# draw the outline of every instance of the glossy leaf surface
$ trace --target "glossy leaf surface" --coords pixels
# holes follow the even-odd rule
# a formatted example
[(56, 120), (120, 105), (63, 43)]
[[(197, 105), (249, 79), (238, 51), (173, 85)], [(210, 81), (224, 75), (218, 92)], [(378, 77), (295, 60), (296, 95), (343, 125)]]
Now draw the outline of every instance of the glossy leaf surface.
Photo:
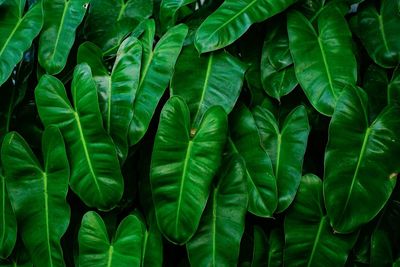
[(353, 53), (352, 46), (351, 33), (343, 16), (338, 8), (329, 8), (322, 11), (319, 15), (317, 21), (317, 30), (301, 13), (294, 11), (288, 14), (288, 23), (289, 45), (291, 53), (293, 58), (296, 76), (307, 97), (315, 109), (319, 112), (325, 115), (331, 116), (341, 92), (346, 85), (354, 85), (356, 81), (357, 67), (355, 57)]
[(231, 266), (236, 264), (239, 256), (240, 243), (244, 230), (245, 217), (247, 210), (248, 199), (247, 192), (247, 185), (243, 160), (236, 154), (233, 156), (227, 157), (223, 160), (221, 168), (218, 173), (210, 194), (210, 198), (201, 219), (199, 227), (196, 233), (193, 237), (187, 244), (188, 255), (192, 266)]
[(1, 191), (0, 198), (0, 221), (1, 219), (0, 226), (0, 258), (3, 259), (7, 258), (11, 253), (15, 245), (17, 236), (17, 223), (15, 215), (11, 205), (7, 189), (6, 184), (5, 178), (0, 167), (0, 181)]
[(396, 106), (387, 106), (371, 123), (367, 109), (368, 101), (365, 92), (357, 88), (349, 88), (341, 95), (329, 126), (329, 139), (325, 154), (324, 194), (327, 212), (331, 224), (336, 231), (342, 233), (352, 232), (375, 217), (382, 208), (389, 198), (396, 182), (396, 177), (393, 173), (397, 172), (399, 168), (399, 163), (396, 157), (400, 151), (400, 132), (398, 126), (400, 122), (400, 108)]
[(178, 13), (180, 8), (184, 7), (192, 3), (196, 2), (196, 0), (162, 0), (160, 6), (160, 23), (162, 27), (164, 30), (168, 30), (170, 27), (174, 26), (178, 18)]
[(73, 106), (69, 101), (63, 84), (57, 79), (46, 74), (42, 77), (35, 91), (35, 97), (40, 117), (44, 125), (57, 125), (63, 134), (67, 147), (71, 168), (70, 187), (83, 201), (86, 205), (103, 210), (108, 210), (115, 206), (121, 198), (123, 189), (123, 182), (115, 147), (112, 141), (103, 128), (97, 97), (96, 87), (89, 66), (85, 64), (80, 64), (75, 69), (71, 87), (73, 102)]
[(227, 131), (227, 121), (226, 114), (221, 107), (209, 108), (196, 132), (190, 130), (190, 114), (186, 103), (179, 97), (172, 97), (163, 108), (155, 140), (152, 157), (150, 176), (151, 185), (156, 217), (160, 230), (168, 240), (178, 244), (184, 244), (194, 235), (198, 227), (202, 213), (206, 205), (212, 179), (220, 165), (223, 148), (225, 144)]
[(16, 132), (8, 133), (4, 140), (1, 153), (6, 178), (7, 188), (18, 223), (18, 230), (34, 264), (38, 266), (65, 266), (60, 241), (67, 229), (70, 216), (70, 208), (66, 201), (69, 173), (69, 166), (63, 138), (59, 130), (55, 127), (49, 127), (44, 131), (42, 139), (42, 149), (44, 162), (43, 167), (24, 139)]

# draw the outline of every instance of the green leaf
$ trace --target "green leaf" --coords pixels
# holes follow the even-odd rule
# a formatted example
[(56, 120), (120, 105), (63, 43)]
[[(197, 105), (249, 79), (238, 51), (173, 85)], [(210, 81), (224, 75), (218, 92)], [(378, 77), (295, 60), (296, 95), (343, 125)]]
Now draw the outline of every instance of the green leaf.
[(147, 226), (145, 232), (144, 231), (143, 244), (141, 262), (141, 266), (146, 267), (161, 267), (163, 264), (163, 242), (162, 236), (158, 228), (156, 219), (153, 210), (149, 217)]
[(349, 253), (357, 238), (357, 234), (343, 235), (335, 233), (329, 224), (329, 219), (325, 213), (323, 199), (323, 185), (320, 178), (312, 174), (309, 174), (302, 177), (298, 193), (285, 218), (284, 226), (285, 234), (284, 266), (344, 266)]
[(161, 26), (164, 31), (167, 30), (173, 26), (174, 26), (178, 18), (178, 13), (180, 9), (192, 3), (196, 2), (196, 0), (163, 0), (161, 1), (160, 10), (160, 18), (159, 16)]
[(393, 74), (388, 86), (388, 102), (391, 104), (396, 103), (394, 102), (400, 103), (400, 67), (396, 67), (396, 68), (393, 72)]
[(255, 215), (263, 217), (272, 217), (273, 214), (277, 207), (277, 189), (276, 180), (274, 176), (271, 160), (266, 151), (261, 146), (261, 142), (256, 123), (250, 111), (243, 105), (239, 105), (232, 113), (230, 119), (230, 133), (231, 137), (230, 142), (231, 148), (236, 152), (241, 155), (245, 162), (246, 174), (248, 187), (249, 201), (248, 210)]
[(233, 156), (224, 158), (222, 164), (211, 192), (210, 197), (196, 233), (187, 244), (188, 256), (192, 266), (232, 266), (236, 265), (238, 259), (241, 239), (244, 231), (245, 221), (245, 217), (247, 210), (248, 199), (247, 192), (247, 184), (245, 180), (245, 173), (244, 164), (239, 155), (235, 154)]
[(271, 159), (277, 184), (278, 196), (278, 206), (276, 212), (282, 212), (287, 209), (292, 202), (296, 194), (302, 175), (302, 168), (304, 156), (306, 149), (310, 128), (306, 110), (304, 106), (300, 106), (292, 110), (280, 126), (274, 115), (265, 108), (259, 106), (254, 109), (254, 118), (260, 132), (262, 146), (264, 147)]
[(371, 64), (367, 69), (364, 74), (363, 85), (363, 89), (367, 92), (369, 100), (369, 106), (372, 116), (376, 117), (388, 103), (388, 85), (389, 83), (387, 75), (386, 70), (377, 66), (378, 65)]
[(134, 30), (137, 25), (143, 20), (150, 17), (152, 15), (153, 7), (153, 0), (90, 0), (90, 4), (88, 13), (88, 17), (86, 21), (84, 30), (86, 39), (94, 43), (100, 47), (105, 54), (115, 52), (125, 37)]
[(101, 267), (117, 267), (140, 266), (142, 246), (143, 236), (143, 227), (139, 218), (135, 215), (129, 215), (122, 220), (118, 227), (114, 236), (110, 238), (107, 232), (106, 226), (102, 218), (96, 213), (96, 212), (90, 211), (83, 216), (78, 238), (79, 244), (79, 267), (90, 267), (94, 266)]
[(76, 30), (84, 18), (88, 4), (90, 0), (72, 0), (68, 1), (64, 0), (43, 0), (44, 14), (44, 23), (43, 30), (40, 36), (39, 45), (39, 54), (38, 59), (41, 66), (45, 69), (48, 74), (57, 74), (62, 71), (66, 64), (69, 53), (74, 43)]
[(279, 267), (283, 266), (284, 242), (285, 243), (283, 230), (280, 228), (276, 228), (270, 231), (269, 240), (268, 246), (269, 244), (268, 257), (268, 267)]
[(330, 9), (325, 8), (319, 15), (317, 20), (318, 30), (314, 29), (313, 25), (301, 13), (294, 11), (288, 14), (288, 22), (289, 44), (294, 63), (296, 77), (310, 102), (317, 111), (325, 115), (331, 116), (341, 92), (346, 85), (354, 85), (357, 77), (357, 66), (355, 57), (353, 53), (351, 35), (346, 21), (338, 8), (331, 7)]
[(267, 257), (268, 241), (267, 237), (263, 229), (260, 227), (256, 225), (253, 230), (253, 255), (252, 260), (251, 267), (257, 267), (266, 266), (267, 261)]
[(277, 24), (272, 27), (271, 31), (268, 31), (264, 42), (261, 60), (261, 78), (263, 87), (266, 93), (279, 101), (281, 97), (290, 93), (298, 84), (294, 70), (293, 61), (289, 49), (289, 42), (286, 25), (279, 20)]
[(375, 63), (385, 68), (390, 68), (394, 67), (400, 63), (400, 41), (398, 38), (398, 33), (400, 30), (400, 15), (399, 10), (400, 0), (393, 0), (389, 1), (381, 1), (379, 14), (376, 8), (374, 2), (369, 2), (362, 6), (357, 13), (358, 25), (361, 30), (356, 32), (361, 40), (369, 55), (373, 59)]
[(1, 152), (7, 187), (12, 205), (18, 222), (18, 230), (35, 266), (65, 266), (60, 241), (67, 229), (70, 217), (70, 209), (66, 199), (68, 188), (69, 166), (64, 143), (61, 133), (56, 127), (48, 127), (44, 132), (42, 137), (43, 167), (39, 162), (27, 143), (18, 133), (14, 132), (7, 134), (4, 140)]
[(96, 87), (89, 66), (83, 62), (75, 68), (71, 87), (73, 102), (73, 107), (69, 101), (63, 84), (57, 79), (48, 75), (43, 75), (35, 91), (35, 97), (40, 117), (45, 126), (53, 124), (59, 127), (65, 139), (71, 167), (71, 175), (70, 184), (71, 188), (82, 200), (88, 207), (95, 207), (102, 210), (108, 210), (114, 207), (121, 198), (123, 191), (123, 181), (114, 144), (103, 128), (97, 97)]
[(195, 233), (200, 221), (201, 215), (206, 205), (212, 179), (220, 166), (222, 150), (225, 144), (227, 131), (227, 115), (221, 107), (213, 107), (208, 110), (197, 130), (191, 130), (189, 109), (185, 102), (179, 97), (175, 96), (168, 101), (162, 110), (153, 150), (150, 175), (150, 179), (156, 216), (160, 230), (168, 240), (174, 243), (185, 244)]
[(43, 15), (42, 4), (40, 3), (34, 5), (23, 15), (26, 0), (21, 0), (17, 1), (13, 0), (7, 0), (1, 7), (1, 13), (5, 14), (0, 17), (0, 83), (1, 86), (10, 76), (16, 64), (21, 61), (23, 54), (31, 45), (33, 40), (39, 33), (43, 25)]
[[(175, 63), (182, 48), (183, 43), (188, 31), (188, 27), (183, 24), (179, 24), (168, 31), (158, 42), (153, 51), (152, 49), (153, 37), (143, 43), (143, 52), (141, 76), (139, 86), (133, 106), (133, 118), (130, 126), (129, 137), (129, 141), (131, 145), (137, 144), (145, 134), (159, 102), (173, 74)], [(154, 37), (154, 25), (149, 35)]]
[(103, 125), (107, 133), (112, 137), (117, 149), (118, 156), (123, 163), (128, 153), (128, 133), (129, 125), (133, 115), (133, 104), (139, 81), (142, 51), (141, 45), (137, 39), (133, 37), (129, 37), (123, 41), (118, 50), (115, 62), (110, 73), (104, 65), (102, 61), (103, 55), (100, 49), (92, 43), (86, 42), (79, 47), (78, 54), (78, 63), (87, 62), (92, 69), (93, 77), (97, 87), (98, 95), (103, 121)]
[(0, 183), (1, 187), (0, 212), (0, 258), (3, 259), (7, 258), (12, 252), (16, 242), (17, 234), (17, 223), (15, 215), (11, 205), (6, 185), (5, 177), (3, 175), (1, 167), (0, 168)]
[(398, 126), (400, 122), (400, 106), (388, 106), (371, 123), (367, 109), (368, 101), (365, 92), (357, 88), (349, 87), (340, 97), (335, 109), (329, 128), (329, 139), (325, 154), (324, 194), (327, 212), (332, 226), (338, 233), (351, 233), (375, 217), (389, 199), (396, 182), (396, 173), (399, 169), (399, 162), (397, 156), (400, 152), (400, 130)]
[(243, 82), (246, 66), (237, 59), (225, 51), (221, 51), (200, 56), (193, 46), (186, 46), (183, 50), (176, 63), (174, 75), (171, 82), (171, 95), (179, 95), (185, 100), (189, 108), (192, 121), (192, 127), (197, 128), (205, 112), (211, 107), (217, 105), (221, 106), (228, 115), (231, 111), (239, 96)]
[(296, 0), (246, 0), (242, 1), (232, 0), (225, 0), (223, 4), (202, 23), (198, 29), (195, 38), (195, 46), (200, 53), (210, 52), (222, 48), (231, 44), (244, 34), (252, 24), (263, 21), (283, 11), (292, 4), (296, 2)]

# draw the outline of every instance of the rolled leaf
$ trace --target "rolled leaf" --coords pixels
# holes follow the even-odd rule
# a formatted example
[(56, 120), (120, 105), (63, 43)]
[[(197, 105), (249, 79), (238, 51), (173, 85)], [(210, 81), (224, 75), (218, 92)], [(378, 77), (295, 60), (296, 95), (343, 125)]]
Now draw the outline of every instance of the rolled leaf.
[(386, 107), (372, 122), (367, 110), (368, 102), (366, 93), (359, 89), (350, 87), (342, 94), (336, 106), (329, 128), (329, 139), (325, 153), (324, 195), (326, 207), (330, 222), (335, 231), (342, 233), (350, 233), (371, 220), (378, 214), (390, 197), (396, 182), (396, 177), (394, 173), (398, 172), (400, 163), (397, 156), (400, 152), (400, 130), (398, 126), (400, 122), (400, 107), (394, 105)]
[(6, 186), (6, 182), (1, 167), (0, 170), (0, 184), (1, 188), (0, 201), (0, 258), (3, 259), (7, 258), (12, 252), (16, 242), (17, 236), (17, 223), (15, 215), (11, 205), (8, 193)]
[(7, 134), (4, 140), (1, 153), (6, 179), (7, 188), (18, 223), (18, 231), (28, 252), (35, 266), (65, 266), (60, 240), (66, 231), (70, 221), (70, 209), (66, 199), (68, 189), (69, 167), (64, 141), (60, 131), (55, 127), (51, 126), (44, 131), (42, 139), (42, 149), (44, 162), (43, 167), (26, 142), (18, 133), (14, 132)]
[(76, 30), (82, 21), (84, 17), (90, 0), (72, 0), (68, 1), (64, 0), (43, 0), (44, 14), (44, 23), (43, 30), (40, 36), (38, 58), (40, 65), (45, 69), (48, 74), (58, 74), (65, 67), (69, 53), (74, 43)]
[(110, 238), (103, 220), (96, 212), (90, 211), (83, 216), (81, 225), (78, 236), (79, 248), (79, 266), (82, 267), (96, 266), (101, 267), (121, 267), (140, 266), (143, 237), (143, 227), (139, 218), (135, 215), (129, 215), (122, 220), (118, 227), (114, 236)]
[(292, 4), (296, 2), (296, 0), (243, 0), (239, 1), (235, 0), (225, 0), (223, 4), (202, 23), (196, 32), (195, 41), (196, 49), (201, 53), (217, 50), (229, 45), (241, 37), (249, 28), (252, 24), (263, 21), (283, 11)]
[(252, 259), (251, 266), (252, 267), (266, 266), (268, 253), (266, 253), (268, 249), (268, 240), (266, 235), (264, 231), (260, 226), (256, 225), (255, 224), (253, 231), (253, 255)]
[(230, 133), (231, 137), (230, 142), (231, 148), (236, 152), (241, 155), (244, 160), (245, 164), (249, 198), (248, 210), (255, 215), (263, 217), (272, 217), (273, 214), (277, 207), (277, 187), (272, 165), (271, 160), (267, 153), (261, 146), (261, 142), (259, 132), (253, 116), (246, 106), (241, 105), (231, 114), (230, 121)]
[(160, 6), (160, 23), (162, 27), (163, 30), (167, 30), (171, 27), (174, 26), (178, 18), (178, 13), (180, 8), (184, 7), (192, 3), (196, 2), (196, 0), (162, 0)]
[(25, 4), (26, 0), (14, 1), (16, 0), (6, 0), (1, 6), (0, 31), (0, 85), (2, 85), (10, 76), (15, 66), (22, 58), (23, 54), (31, 45), (33, 40), (39, 33), (43, 25), (43, 15), (42, 4), (38, 3), (34, 5), (24, 14)]
[(271, 159), (274, 170), (277, 185), (278, 195), (278, 203), (277, 212), (281, 212), (288, 208), (295, 196), (302, 176), (302, 168), (304, 156), (306, 149), (310, 127), (308, 121), (307, 112), (304, 106), (300, 106), (291, 111), (280, 127), (274, 115), (265, 108), (258, 106), (253, 112), (255, 120), (260, 132), (262, 146), (264, 147)]
[(268, 244), (269, 248), (268, 249), (268, 267), (279, 267), (283, 266), (284, 242), (285, 244), (283, 229), (281, 228), (276, 228), (271, 230), (269, 237)]
[(143, 55), (141, 76), (133, 107), (133, 118), (130, 126), (129, 137), (129, 141), (131, 145), (137, 144), (145, 134), (158, 104), (172, 76), (175, 63), (182, 48), (183, 43), (188, 31), (188, 26), (181, 24), (170, 29), (158, 42), (153, 51), (152, 48), (153, 40), (147, 42), (150, 46), (143, 42)]
[(247, 192), (247, 184), (245, 174), (244, 164), (240, 156), (234, 153), (234, 156), (226, 157), (223, 162), (211, 192), (210, 197), (196, 233), (187, 244), (188, 256), (192, 266), (233, 266), (237, 264), (239, 253), (241, 239), (244, 231), (245, 221), (245, 217), (247, 210), (248, 199)]
[(172, 78), (170, 90), (172, 95), (179, 95), (185, 100), (189, 108), (192, 121), (192, 127), (197, 128), (205, 112), (212, 106), (218, 105), (224, 108), (225, 111), (228, 115), (232, 110), (239, 96), (243, 82), (246, 66), (240, 61), (225, 51), (221, 51), (199, 56), (197, 52), (193, 46), (186, 46), (183, 50), (176, 64), (173, 78)]
[(153, 199), (158, 226), (165, 237), (173, 243), (184, 244), (194, 235), (197, 229), (209, 195), (211, 182), (220, 165), (222, 152), (226, 140), (227, 128), (227, 115), (221, 107), (211, 107), (205, 115), (198, 129), (190, 130), (190, 114), (186, 103), (179, 97), (172, 97), (164, 107), (162, 111), (153, 149), (150, 176)]
[(123, 180), (120, 169), (115, 147), (111, 139), (103, 129), (101, 115), (99, 108), (96, 89), (89, 66), (84, 63), (75, 67), (71, 89), (72, 91), (73, 106), (69, 101), (63, 84), (57, 79), (48, 75), (43, 75), (35, 91), (35, 97), (40, 117), (45, 126), (54, 125), (59, 127), (64, 136), (71, 165), (71, 173), (70, 184), (71, 188), (82, 200), (88, 207), (95, 207), (102, 210), (109, 210), (117, 204), (123, 194)]
[(78, 63), (86, 62), (92, 68), (93, 77), (97, 87), (101, 113), (102, 113), (103, 125), (107, 133), (112, 137), (117, 149), (118, 155), (122, 162), (125, 160), (128, 150), (128, 133), (129, 125), (133, 115), (133, 104), (139, 81), (142, 51), (141, 45), (135, 37), (129, 37), (123, 41), (118, 50), (115, 61), (110, 74), (102, 61), (103, 55), (102, 50), (92, 43), (87, 42), (81, 45), (78, 51)]
[(357, 239), (357, 234), (343, 235), (335, 233), (329, 224), (329, 218), (325, 215), (322, 191), (322, 182), (320, 178), (309, 173), (302, 178), (298, 193), (293, 204), (289, 209), (284, 221), (285, 239), (284, 264), (286, 266), (344, 266), (350, 251)]
[(352, 47), (351, 33), (345, 20), (339, 8), (330, 7), (322, 10), (317, 19), (317, 30), (306, 17), (297, 11), (289, 12), (288, 17), (289, 46), (293, 58), (296, 76), (301, 86), (310, 102), (317, 111), (327, 116), (331, 116), (341, 92), (346, 85), (355, 85), (357, 74), (357, 66)]

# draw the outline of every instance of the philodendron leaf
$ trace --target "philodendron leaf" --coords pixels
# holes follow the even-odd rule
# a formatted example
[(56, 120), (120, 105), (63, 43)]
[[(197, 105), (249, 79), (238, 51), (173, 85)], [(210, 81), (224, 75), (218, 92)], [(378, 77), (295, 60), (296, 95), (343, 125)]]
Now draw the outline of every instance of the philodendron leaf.
[(336, 106), (329, 128), (329, 139), (325, 154), (324, 196), (327, 212), (332, 226), (338, 233), (351, 233), (375, 217), (389, 199), (396, 182), (396, 172), (398, 172), (400, 163), (397, 156), (400, 152), (400, 115), (400, 107), (393, 105), (386, 107), (371, 123), (367, 108), (368, 102), (366, 93), (358, 88), (349, 87), (342, 94)]
[(267, 252), (268, 248), (268, 240), (266, 235), (263, 229), (259, 226), (255, 225), (253, 231), (253, 253), (252, 258), (251, 267), (257, 267), (266, 266), (268, 254)]
[(46, 74), (42, 77), (35, 91), (35, 97), (40, 117), (45, 126), (54, 125), (59, 127), (64, 136), (71, 165), (71, 175), (70, 184), (71, 188), (83, 201), (88, 207), (95, 207), (102, 210), (109, 210), (117, 204), (123, 194), (123, 181), (114, 144), (103, 128), (101, 116), (98, 103), (96, 86), (93, 80), (90, 67), (84, 63), (75, 68), (71, 87), (73, 106), (69, 101), (63, 84), (57, 79)]
[(129, 37), (123, 41), (118, 50), (114, 65), (110, 74), (102, 60), (103, 56), (102, 50), (92, 43), (86, 42), (79, 47), (78, 54), (78, 63), (85, 62), (91, 67), (93, 77), (97, 87), (98, 95), (103, 121), (103, 125), (107, 133), (112, 137), (117, 149), (118, 155), (122, 162), (125, 160), (128, 150), (128, 130), (133, 114), (133, 104), (136, 92), (139, 82), (142, 50), (141, 45), (137, 39), (133, 37)]
[(8, 193), (6, 186), (6, 181), (0, 166), (0, 183), (1, 189), (0, 187), (1, 192), (0, 197), (0, 259), (4, 259), (8, 257), (12, 252), (16, 242), (17, 234), (17, 223), (15, 215), (11, 205)]
[(153, 210), (147, 220), (147, 225), (143, 226), (146, 228), (144, 232), (143, 243), (142, 253), (141, 260), (141, 267), (161, 267), (163, 264), (163, 241), (162, 236), (158, 228), (156, 219)]
[[(133, 107), (133, 118), (130, 126), (129, 137), (129, 141), (131, 145), (137, 144), (145, 134), (158, 104), (173, 74), (174, 66), (178, 56), (181, 51), (183, 43), (188, 31), (188, 27), (183, 24), (179, 24), (168, 31), (159, 41), (152, 51), (153, 40), (143, 43), (143, 55), (141, 76)], [(154, 36), (154, 31), (150, 36)]]
[(60, 240), (66, 231), (69, 224), (70, 214), (70, 208), (66, 201), (68, 186), (68, 180), (70, 172), (64, 141), (60, 131), (55, 126), (49, 126), (44, 132), (42, 138), (43, 166), (38, 160), (26, 142), (18, 133), (14, 132), (7, 134), (3, 142), (1, 153), (2, 161), (6, 178), (6, 183), (10, 198), (18, 223), (18, 230), (35, 266), (65, 266)]
[(396, 103), (394, 102), (400, 103), (400, 67), (397, 67), (393, 72), (393, 74), (388, 86), (388, 102), (391, 104)]
[(114, 236), (110, 238), (103, 220), (96, 212), (90, 211), (83, 216), (81, 226), (79, 230), (78, 240), (79, 244), (79, 267), (90, 267), (94, 266), (99, 267), (123, 267), (140, 266), (143, 237), (143, 226), (139, 218), (135, 215), (129, 215), (122, 220), (118, 227)]
[(271, 231), (269, 237), (268, 244), (269, 248), (268, 253), (268, 262), (267, 266), (270, 267), (279, 267), (283, 266), (283, 262), (284, 242), (285, 244), (283, 229), (281, 228), (276, 228), (272, 230)]
[(278, 195), (278, 203), (277, 212), (281, 212), (288, 208), (295, 196), (302, 176), (302, 168), (304, 156), (306, 149), (310, 128), (306, 110), (304, 106), (300, 106), (291, 111), (284, 121), (281, 126), (272, 113), (265, 108), (259, 106), (254, 109), (253, 115), (261, 136), (261, 143), (270, 156), (274, 170), (277, 185)]
[(265, 91), (272, 97), (273, 97), (279, 101), (281, 97), (288, 94), (296, 87), (298, 83), (295, 75), (292, 57), (289, 50), (289, 43), (286, 24), (279, 20), (277, 20), (278, 23), (269, 31), (268, 31), (264, 42), (261, 60), (261, 75), (262, 85)]
[(90, 0), (43, 0), (44, 14), (44, 22), (43, 31), (40, 36), (39, 45), (39, 54), (38, 59), (41, 66), (45, 69), (48, 74), (58, 74), (65, 67), (70, 50), (75, 40), (75, 31), (82, 21), (86, 12)]
[(263, 21), (283, 11), (292, 4), (296, 2), (296, 0), (243, 0), (239, 1), (235, 0), (225, 0), (223, 4), (202, 23), (196, 32), (195, 41), (195, 46), (200, 53), (210, 52), (224, 47), (234, 42), (245, 33), (252, 24)]
[(230, 113), (238, 98), (243, 84), (244, 75), (246, 67), (243, 63), (225, 51), (221, 51), (199, 56), (197, 52), (193, 46), (186, 46), (183, 50), (178, 59), (175, 69), (174, 75), (171, 82), (171, 94), (181, 96), (186, 102), (189, 108), (192, 120), (192, 127), (197, 128), (204, 114), (211, 106), (218, 105), (224, 108), (227, 114)]
[(380, 9), (379, 14), (376, 8), (375, 2), (369, 2), (359, 8), (359, 11), (357, 15), (358, 25), (361, 30), (356, 32), (361, 40), (369, 55), (373, 59), (375, 63), (386, 68), (396, 67), (400, 62), (400, 41), (398, 38), (398, 33), (400, 30), (400, 15), (399, 10), (400, 0), (393, 0), (389, 1), (385, 0), (386, 1), (379, 1), (380, 5)]
[(302, 177), (298, 193), (292, 205), (289, 209), (284, 221), (285, 239), (284, 264), (286, 266), (344, 266), (350, 251), (357, 239), (357, 234), (343, 235), (334, 232), (329, 223), (329, 219), (325, 213), (323, 199), (323, 186), (320, 178), (311, 174), (309, 174)]
[(90, 0), (88, 15), (84, 28), (86, 39), (94, 43), (101, 48), (104, 54), (115, 53), (117, 49), (125, 37), (143, 20), (151, 16), (153, 9), (153, 0)]
[(15, 66), (22, 58), (23, 54), (31, 45), (33, 40), (39, 33), (43, 25), (43, 14), (42, 5), (40, 2), (34, 5), (24, 14), (26, 0), (14, 1), (16, 0), (7, 0), (1, 5), (0, 30), (0, 85), (2, 85), (10, 76)]
[(160, 6), (160, 22), (161, 26), (164, 31), (175, 25), (176, 21), (177, 21), (179, 9), (188, 5), (192, 3), (196, 2), (196, 0), (162, 0)]
[(240, 244), (244, 229), (248, 202), (247, 185), (245, 174), (244, 164), (239, 155), (233, 153), (233, 156), (225, 157), (223, 161), (210, 195), (210, 197), (196, 233), (187, 244), (187, 250), (191, 266), (234, 266), (237, 262), (239, 254)]
[(150, 177), (155, 213), (160, 230), (169, 241), (179, 244), (184, 244), (194, 235), (199, 224), (202, 213), (206, 205), (212, 179), (220, 165), (222, 152), (226, 140), (227, 130), (227, 117), (225, 111), (220, 107), (212, 107), (205, 114), (199, 128), (195, 130), (190, 128), (190, 115), (188, 107), (182, 98), (176, 96), (168, 100), (161, 113), (160, 121), (155, 140), (152, 157)]
[(338, 8), (331, 7), (322, 10), (317, 19), (317, 29), (300, 13), (296, 11), (288, 13), (288, 22), (289, 44), (294, 63), (296, 76), (307, 97), (315, 109), (319, 112), (325, 115), (331, 116), (341, 92), (346, 85), (354, 85), (357, 77), (357, 66), (352, 47), (351, 33), (349, 29), (346, 21)]
[(378, 115), (383, 108), (388, 104), (388, 95), (389, 97), (388, 88), (389, 83), (387, 75), (386, 70), (372, 63), (367, 69), (364, 74), (363, 84), (363, 88), (367, 93), (369, 100), (369, 108), (372, 115), (374, 116)]
[(261, 142), (259, 132), (253, 116), (248, 108), (243, 105), (239, 105), (232, 113), (230, 119), (230, 133), (231, 137), (230, 142), (231, 148), (243, 157), (245, 164), (246, 175), (248, 187), (249, 201), (248, 210), (255, 215), (263, 217), (272, 217), (273, 214), (277, 207), (277, 186), (273, 171), (271, 160), (266, 151), (261, 146)]

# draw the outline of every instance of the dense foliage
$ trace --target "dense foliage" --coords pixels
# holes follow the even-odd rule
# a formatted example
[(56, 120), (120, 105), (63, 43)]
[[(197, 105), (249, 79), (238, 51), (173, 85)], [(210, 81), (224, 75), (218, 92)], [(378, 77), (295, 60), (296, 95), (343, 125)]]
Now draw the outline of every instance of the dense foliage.
[(400, 160), (400, 0), (83, 0), (0, 0), (0, 266), (26, 266), (47, 267), (70, 266), (122, 267), (135, 266), (155, 267), (160, 266), (400, 266), (400, 186), (396, 185)]

